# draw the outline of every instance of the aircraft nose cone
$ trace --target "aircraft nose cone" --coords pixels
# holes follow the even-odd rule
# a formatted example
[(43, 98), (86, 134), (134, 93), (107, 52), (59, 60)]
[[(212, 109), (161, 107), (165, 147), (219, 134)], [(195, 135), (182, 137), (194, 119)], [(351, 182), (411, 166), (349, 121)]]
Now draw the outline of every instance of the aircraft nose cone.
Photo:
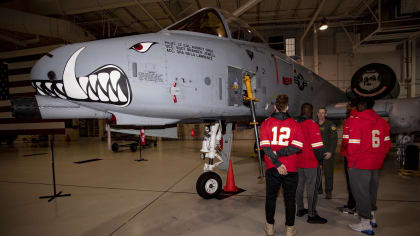
[[(109, 55), (103, 55), (102, 51), (98, 49), (96, 44), (76, 44), (62, 47), (54, 50), (39, 60), (33, 68), (31, 72), (31, 78), (33, 87), (37, 90), (38, 94), (66, 99), (90, 102), (96, 102), (107, 103), (120, 106), (125, 106), (129, 104), (131, 100), (131, 90), (129, 82), (124, 70), (119, 64), (127, 64), (120, 58), (126, 59), (125, 51)], [(116, 59), (119, 63), (115, 63)]]

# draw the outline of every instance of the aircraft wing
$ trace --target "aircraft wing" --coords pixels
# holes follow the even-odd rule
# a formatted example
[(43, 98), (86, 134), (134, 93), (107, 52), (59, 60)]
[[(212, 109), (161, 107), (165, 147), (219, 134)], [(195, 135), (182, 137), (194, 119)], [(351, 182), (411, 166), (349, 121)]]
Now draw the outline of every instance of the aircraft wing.
[[(331, 105), (327, 106), (328, 115), (328, 118), (337, 119), (343, 119), (347, 117), (347, 103), (338, 103)], [(387, 99), (385, 100), (377, 100), (375, 103), (374, 109), (378, 115), (382, 116), (383, 117), (388, 117), (390, 114), (391, 109), (392, 111), (392, 107), (395, 102), (395, 100), (391, 99)]]
[[(420, 132), (420, 113), (418, 112), (420, 109), (420, 96), (415, 98), (395, 99), (389, 99), (379, 100), (375, 101), (374, 109), (377, 113), (379, 115), (383, 117), (389, 117), (388, 121), (391, 127), (391, 133), (402, 134), (410, 134)], [(346, 118), (346, 103), (339, 103), (327, 106), (328, 114), (328, 118)]]

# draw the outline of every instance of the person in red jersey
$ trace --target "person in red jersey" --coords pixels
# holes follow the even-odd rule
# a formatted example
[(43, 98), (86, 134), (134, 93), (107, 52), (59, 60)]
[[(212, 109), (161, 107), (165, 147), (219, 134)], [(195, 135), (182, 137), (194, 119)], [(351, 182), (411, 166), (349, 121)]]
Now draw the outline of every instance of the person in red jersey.
[(347, 150), (348, 152), (348, 164), (351, 189), (356, 201), (356, 209), (360, 218), (359, 223), (349, 225), (351, 229), (370, 235), (374, 234), (372, 227), (377, 227), (376, 221), (374, 217), (374, 212), (377, 208), (376, 203), (377, 194), (379, 182), (379, 177), (378, 173), (381, 168), (387, 153), (391, 145), (389, 133), (390, 128), (389, 124), (372, 109), (375, 101), (369, 98), (364, 98), (359, 100), (357, 105), (358, 113), (351, 121), (349, 125), (349, 138)]
[(347, 106), (347, 118), (344, 123), (343, 128), (342, 142), (341, 146), (340, 151), (341, 156), (344, 158), (344, 167), (346, 179), (347, 188), (348, 192), (348, 199), (347, 204), (342, 207), (338, 207), (338, 210), (344, 213), (353, 214), (357, 214), (355, 211), (356, 203), (352, 193), (350, 184), (349, 179), (348, 170), (347, 165), (348, 167), (347, 156), (347, 151), (349, 136), (349, 125), (351, 121), (357, 114), (357, 99), (351, 99), (353, 100), (349, 102)]
[[(318, 191), (321, 179), (321, 173), (320, 164), (323, 161), (325, 152), (320, 129), (317, 123), (312, 120), (313, 112), (313, 105), (306, 103), (301, 106), (301, 116), (297, 118), (297, 120), (301, 126), (304, 137), (303, 143), (304, 143), (302, 152), (298, 153), (297, 163), (299, 180), (296, 194), (297, 208), (297, 216), (301, 217), (308, 213), (308, 217), (307, 222), (314, 224), (323, 224), (327, 223), (327, 220), (319, 216), (316, 210)], [(304, 203), (303, 198), (305, 186), (307, 184), (307, 189), (308, 209), (304, 209)]]
[(274, 235), (274, 218), (278, 193), (281, 187), (283, 187), (286, 212), (286, 236), (291, 236), (296, 235), (296, 229), (294, 225), (296, 208), (295, 202), (296, 190), (298, 182), (298, 177), (296, 163), (297, 157), (296, 153), (302, 150), (303, 146), (303, 138), (301, 129), (298, 123), (288, 115), (288, 95), (279, 95), (276, 99), (275, 108), (275, 113), (269, 118), (264, 121), (261, 126), (260, 139), (261, 147), (265, 153), (264, 158), (266, 166), (266, 205), (265, 203), (266, 223), (265, 230), (268, 235)]

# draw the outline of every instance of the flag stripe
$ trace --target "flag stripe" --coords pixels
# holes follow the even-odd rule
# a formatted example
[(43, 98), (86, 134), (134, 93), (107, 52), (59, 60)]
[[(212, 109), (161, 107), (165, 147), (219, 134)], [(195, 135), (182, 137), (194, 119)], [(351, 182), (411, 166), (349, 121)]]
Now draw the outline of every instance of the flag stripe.
[(11, 70), (23, 68), (31, 68), (37, 61), (38, 60), (34, 60), (30, 61), (26, 61), (10, 63), (8, 64), (8, 68)]
[(20, 81), (24, 81), (28, 80), (29, 82), (30, 74), (19, 74), (21, 75), (17, 75), (9, 76), (9, 83)]
[(10, 124), (12, 123), (4, 124), (0, 124), (0, 130), (4, 130), (2, 131), (9, 130), (16, 130), (35, 129), (56, 129), (60, 128), (64, 129), (66, 127), (65, 126), (64, 122), (50, 122), (46, 123), (16, 123)]
[(31, 86), (27, 86), (23, 87), (18, 87), (10, 88), (9, 91), (11, 95), (14, 94), (31, 93), (36, 93), (36, 90)]
[(11, 107), (9, 106), (2, 106), (4, 107), (0, 107), (0, 111), (1, 113), (4, 112), (10, 112), (11, 111)]
[(0, 112), (0, 121), (5, 118), (13, 118), (12, 113), (10, 112)]
[(53, 134), (65, 134), (65, 129), (63, 128), (59, 128), (55, 129), (36, 129), (28, 130), (30, 129), (24, 130), (0, 130), (0, 134), (3, 135), (7, 135), (5, 134), (12, 135), (34, 135)]
[(21, 80), (23, 81), (19, 81), (9, 82), (9, 86), (10, 88), (15, 87), (31, 86), (32, 86), (32, 82), (29, 80)]
[(32, 97), (36, 95), (36, 92), (26, 92), (28, 93), (23, 93), (11, 94), (10, 96), (11, 98), (16, 97)]
[(7, 118), (2, 118), (4, 119), (0, 119), (0, 124), (6, 124), (13, 123), (17, 124), (22, 123), (43, 123), (60, 122), (64, 122), (68, 120), (62, 119), (25, 119)]
[(10, 100), (0, 100), (0, 107), (5, 106), (11, 106), (11, 104)]

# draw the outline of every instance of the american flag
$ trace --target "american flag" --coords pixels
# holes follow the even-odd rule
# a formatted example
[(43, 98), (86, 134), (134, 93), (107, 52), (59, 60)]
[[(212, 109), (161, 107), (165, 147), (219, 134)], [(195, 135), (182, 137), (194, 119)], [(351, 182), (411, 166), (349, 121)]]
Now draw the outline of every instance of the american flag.
[(0, 82), (0, 136), (15, 135), (28, 135), (51, 134), (65, 134), (65, 120), (22, 119), (17, 119), (12, 116), (10, 98), (17, 97), (26, 96), (24, 97), (34, 96), (36, 93), (35, 89), (32, 87), (29, 79), (30, 75), (30, 70), (37, 60), (53, 49), (61, 45), (43, 47), (0, 53)]
[(8, 72), (8, 68), (7, 64), (3, 63), (0, 63), (0, 101), (7, 100), (9, 99), (9, 91)]

